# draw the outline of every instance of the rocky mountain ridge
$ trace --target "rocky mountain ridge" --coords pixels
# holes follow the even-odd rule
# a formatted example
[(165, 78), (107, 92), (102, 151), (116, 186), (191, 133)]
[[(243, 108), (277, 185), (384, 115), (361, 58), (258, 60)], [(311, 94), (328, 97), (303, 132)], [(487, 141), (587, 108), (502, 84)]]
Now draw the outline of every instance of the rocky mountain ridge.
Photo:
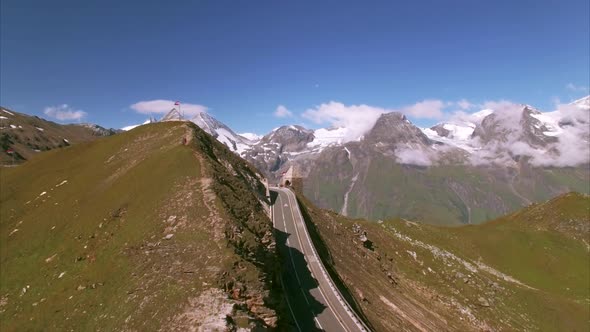
[(399, 217), (439, 224), (460, 224), (479, 223), (514, 211), (533, 202), (547, 199), (568, 191), (588, 192), (590, 147), (590, 95), (552, 112), (542, 112), (529, 105), (500, 104), (494, 109), (487, 109), (426, 128), (419, 128), (400, 113), (382, 114), (368, 132), (351, 142), (347, 127), (311, 130), (300, 126), (282, 126), (259, 139), (249, 140), (239, 135), (204, 112), (192, 120), (236, 153), (254, 165), (272, 182), (276, 182), (289, 167), (294, 166), (297, 174), (303, 178), (303, 191), (317, 205), (354, 217), (363, 217), (375, 220), (390, 217)]
[[(449, 164), (496, 165), (514, 167), (521, 156), (528, 160), (535, 166), (579, 166), (589, 162), (588, 158), (569, 161), (559, 157), (562, 155), (560, 140), (567, 140), (569, 145), (572, 136), (566, 132), (573, 128), (574, 134), (579, 140), (580, 146), (587, 142), (590, 136), (587, 124), (590, 120), (590, 95), (570, 103), (566, 108), (551, 112), (542, 112), (530, 105), (510, 106), (500, 106), (497, 110), (487, 109), (468, 115), (468, 119), (456, 119), (438, 124), (430, 128), (420, 128), (411, 123), (403, 114), (395, 112), (382, 115), (367, 133), (353, 141), (345, 140), (348, 128), (321, 128), (313, 131), (300, 126), (288, 125), (277, 128), (260, 138), (249, 139), (236, 133), (227, 126), (204, 111), (189, 119), (245, 159), (253, 163), (270, 178), (276, 178), (290, 165), (298, 165), (305, 174), (306, 164), (315, 159), (328, 147), (347, 147), (348, 143), (360, 142), (371, 143), (379, 150), (387, 151), (401, 164), (428, 166)], [(181, 115), (173, 108), (161, 121), (181, 120)]]

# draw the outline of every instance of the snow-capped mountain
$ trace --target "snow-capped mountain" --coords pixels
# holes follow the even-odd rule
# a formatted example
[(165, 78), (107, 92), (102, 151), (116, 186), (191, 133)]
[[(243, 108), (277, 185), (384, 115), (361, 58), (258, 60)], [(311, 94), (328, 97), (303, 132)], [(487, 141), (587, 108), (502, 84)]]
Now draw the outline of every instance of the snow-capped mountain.
[(451, 122), (440, 123), (430, 128), (420, 128), (427, 137), (434, 141), (459, 148), (471, 152), (475, 149), (470, 143), (472, 135), (475, 129), (481, 122), (484, 118), (493, 113), (493, 110), (489, 109), (485, 109), (462, 118), (455, 119)]
[[(246, 134), (249, 135), (253, 135), (248, 138), (237, 134), (230, 128), (207, 113), (205, 112), (200, 112), (188, 120), (192, 122), (224, 144), (231, 150), (240, 155), (247, 150), (258, 141), (254, 135), (255, 134)], [(164, 115), (160, 121), (185, 121), (181, 113), (177, 109), (173, 108), (168, 113)], [(130, 125), (120, 129), (125, 131), (133, 129), (141, 125)], [(150, 119), (145, 121), (142, 125), (148, 124), (156, 121), (154, 119)]]
[(321, 152), (325, 148), (331, 146), (338, 146), (344, 144), (346, 141), (346, 139), (349, 135), (349, 129), (345, 127), (338, 127), (336, 128), (321, 128), (314, 131), (314, 139), (310, 142), (307, 145), (311, 152)]
[[(588, 162), (588, 145), (590, 114), (590, 95), (566, 105), (561, 105), (558, 110), (550, 112), (542, 112), (529, 105), (514, 106), (509, 108), (493, 110), (485, 110), (472, 114), (466, 119), (456, 119), (451, 122), (441, 123), (429, 128), (422, 128), (423, 132), (433, 141), (462, 149), (468, 152), (471, 156), (469, 161), (476, 164), (497, 162), (501, 164), (509, 164), (514, 161), (520, 156), (528, 157), (533, 165), (540, 166), (574, 166)], [(578, 153), (579, 158), (572, 158), (574, 146)]]
[(266, 174), (271, 174), (278, 171), (285, 163), (302, 154), (307, 154), (311, 152), (307, 145), (314, 140), (314, 132), (299, 126), (292, 125), (288, 126), (283, 126), (275, 129), (268, 134), (264, 136), (257, 142), (244, 151), (241, 156), (252, 163)]
[[(515, 128), (508, 121), (514, 120), (514, 117), (505, 117), (499, 120), (494, 110), (487, 109), (469, 115), (468, 119), (456, 119), (451, 122), (440, 123), (430, 128), (421, 128), (426, 135), (433, 140), (463, 148), (471, 151), (476, 148), (481, 148), (473, 141), (473, 137), (482, 137), (487, 141), (500, 138), (495, 136), (489, 131), (500, 130), (505, 130), (510, 127)], [(542, 112), (529, 105), (522, 105), (519, 124), (525, 134), (531, 134), (545, 141), (545, 137), (556, 137), (563, 133), (565, 127), (574, 123), (583, 124), (588, 122), (590, 106), (590, 95), (571, 103), (567, 106), (551, 112)]]
[(585, 109), (586, 110), (590, 109), (590, 95), (587, 96), (582, 98), (581, 98), (572, 102), (571, 105), (573, 105), (581, 109)]
[(235, 133), (234, 131), (224, 124), (205, 112), (200, 112), (191, 119), (190, 120), (208, 133), (210, 134), (233, 151), (240, 155), (251, 147), (253, 143), (252, 141)]
[(253, 133), (248, 132), (246, 133), (239, 133), (240, 136), (247, 139), (252, 142), (256, 142), (260, 140), (263, 136)]
[[(529, 105), (502, 104), (471, 114), (464, 114), (429, 128), (419, 128), (401, 113), (395, 112), (382, 114), (370, 129), (362, 133), (343, 127), (311, 130), (298, 125), (282, 126), (261, 137), (253, 135), (239, 135), (207, 113), (200, 113), (191, 120), (260, 170), (271, 182), (276, 181), (287, 168), (294, 166), (302, 177), (303, 191), (318, 205), (355, 216), (377, 219), (392, 216), (419, 218), (422, 212), (430, 216), (447, 213), (446, 217), (457, 223), (475, 223), (512, 211), (517, 207), (567, 191), (575, 190), (582, 191), (587, 180), (587, 168), (590, 161), (590, 96), (565, 105), (560, 105), (554, 112), (542, 112)], [(438, 208), (434, 211), (423, 211), (419, 202), (426, 201)], [(166, 120), (181, 120), (170, 113)]]
[(304, 194), (318, 205), (356, 217), (366, 217), (376, 220), (393, 216), (422, 220), (444, 215), (458, 223), (479, 223), (497, 215), (511, 212), (517, 207), (540, 201), (567, 191), (588, 192), (590, 153), (590, 98), (586, 97), (567, 105), (560, 105), (555, 112), (545, 113), (527, 105), (504, 104), (427, 128), (418, 128), (400, 113), (383, 114), (361, 140), (328, 147), (313, 157), (302, 160), (294, 158), (288, 162), (299, 166)]
[[(542, 112), (529, 105), (512, 105), (495, 109), (485, 109), (475, 113), (462, 115), (429, 128), (418, 128), (402, 114), (397, 112), (382, 114), (371, 130), (351, 140), (349, 128), (344, 127), (310, 130), (298, 125), (282, 126), (263, 136), (247, 133), (240, 135), (206, 112), (199, 113), (190, 120), (271, 177), (278, 175), (287, 167), (293, 164), (308, 166), (327, 149), (338, 147), (346, 147), (357, 142), (365, 142), (364, 146), (386, 156), (393, 157), (398, 163), (425, 166), (444, 164), (496, 164), (511, 166), (521, 157), (527, 157), (534, 166), (573, 166), (589, 162), (586, 153), (589, 138), (590, 95), (550, 112)], [(161, 121), (181, 121), (181, 114), (173, 108)], [(128, 126), (124, 130), (132, 129), (136, 126)]]

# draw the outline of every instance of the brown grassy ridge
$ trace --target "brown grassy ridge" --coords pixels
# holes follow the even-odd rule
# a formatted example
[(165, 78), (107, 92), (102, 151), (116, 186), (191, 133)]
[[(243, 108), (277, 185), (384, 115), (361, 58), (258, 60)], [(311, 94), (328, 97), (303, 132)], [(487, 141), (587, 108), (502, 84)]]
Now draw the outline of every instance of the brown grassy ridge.
[[(95, 131), (88, 127), (75, 124), (70, 124), (64, 125), (42, 119), (35, 116), (31, 116), (1, 107), (0, 108), (0, 165), (6, 165), (19, 164), (35, 156), (41, 152), (64, 147), (74, 144), (92, 141), (106, 135), (110, 135), (114, 134), (114, 130), (108, 130), (97, 126)], [(8, 149), (13, 149), (15, 153), (11, 154), (6, 153)]]
[(274, 252), (271, 223), (260, 204), (259, 192), (263, 187), (255, 170), (193, 124), (170, 122), (142, 126), (125, 133), (40, 154), (18, 167), (1, 170), (0, 215), (0, 331), (32, 330), (193, 330), (201, 326), (215, 327), (220, 321), (213, 316), (220, 313), (223, 326), (248, 328), (281, 325), (281, 297), (275, 281), (275, 272), (280, 265)]

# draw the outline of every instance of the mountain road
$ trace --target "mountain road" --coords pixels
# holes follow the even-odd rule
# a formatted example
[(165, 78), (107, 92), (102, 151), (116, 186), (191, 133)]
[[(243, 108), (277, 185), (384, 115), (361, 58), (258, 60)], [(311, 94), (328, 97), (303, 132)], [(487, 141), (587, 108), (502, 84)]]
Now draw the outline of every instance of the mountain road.
[(297, 202), (295, 194), (290, 189), (273, 187), (269, 189), (277, 194), (274, 203), (271, 207), (278, 248), (285, 261), (284, 272), (282, 278), (289, 310), (295, 321), (294, 330), (299, 331), (321, 330), (328, 331), (370, 331), (351, 308), (335, 286), (319, 257), (313, 245)]

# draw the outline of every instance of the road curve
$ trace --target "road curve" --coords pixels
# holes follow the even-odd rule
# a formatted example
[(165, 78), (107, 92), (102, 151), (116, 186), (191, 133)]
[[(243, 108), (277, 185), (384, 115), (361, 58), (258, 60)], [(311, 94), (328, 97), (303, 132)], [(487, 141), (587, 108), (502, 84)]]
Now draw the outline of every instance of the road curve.
[[(289, 309), (296, 323), (295, 329), (302, 332), (313, 328), (328, 331), (346, 331), (350, 332), (363, 331), (370, 331), (346, 302), (330, 278), (313, 245), (299, 208), (295, 194), (289, 189), (275, 187), (270, 189), (278, 194), (274, 203), (271, 207), (274, 226), (278, 232), (286, 237), (284, 250), (286, 274), (288, 280), (284, 281)], [(304, 317), (313, 317), (308, 320)]]

